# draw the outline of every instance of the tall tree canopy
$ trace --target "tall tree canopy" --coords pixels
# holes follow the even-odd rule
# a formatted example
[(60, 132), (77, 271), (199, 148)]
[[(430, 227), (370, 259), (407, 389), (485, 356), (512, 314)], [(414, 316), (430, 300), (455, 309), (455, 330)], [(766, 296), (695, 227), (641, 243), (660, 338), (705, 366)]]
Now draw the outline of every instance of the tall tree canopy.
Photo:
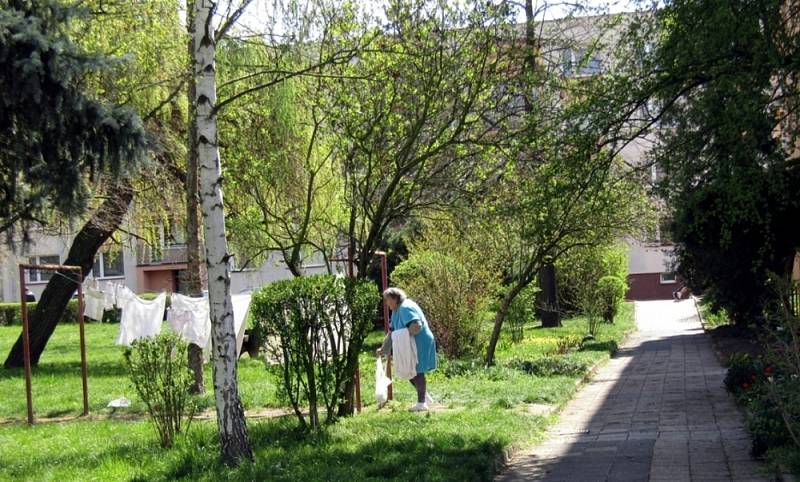
[(738, 322), (758, 322), (769, 299), (777, 295), (767, 282), (770, 272), (788, 278), (800, 240), (797, 220), (800, 213), (800, 159), (798, 149), (798, 77), (800, 37), (796, 34), (800, 15), (796, 3), (777, 0), (673, 0), (637, 25), (629, 45), (639, 45), (641, 62), (629, 64), (637, 69), (621, 79), (632, 103), (643, 107), (643, 121), (654, 126), (660, 139), (652, 158), (662, 176), (659, 189), (673, 212), (672, 232), (677, 245), (677, 268), (694, 289), (704, 290), (718, 307), (726, 307)]
[(118, 177), (127, 175), (144, 156), (146, 143), (145, 131), (139, 117), (130, 109), (94, 100), (82, 85), (86, 73), (109, 66), (107, 59), (87, 54), (66, 36), (65, 25), (77, 12), (54, 1), (30, 2), (22, 0), (3, 0), (0, 4), (0, 147), (0, 231), (10, 235), (20, 226), (24, 229), (30, 222), (44, 218), (50, 208), (70, 216), (84, 213), (90, 196), (89, 180), (107, 171)]

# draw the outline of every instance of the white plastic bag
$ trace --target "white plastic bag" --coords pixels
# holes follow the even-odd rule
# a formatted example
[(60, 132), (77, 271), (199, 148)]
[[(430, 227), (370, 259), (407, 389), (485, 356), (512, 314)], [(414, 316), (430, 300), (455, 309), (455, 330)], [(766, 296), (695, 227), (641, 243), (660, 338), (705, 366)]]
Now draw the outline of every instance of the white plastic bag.
[(381, 357), (377, 357), (376, 366), (375, 391), (375, 396), (379, 407), (385, 404), (388, 399), (388, 387), (392, 384), (392, 380), (386, 376)]

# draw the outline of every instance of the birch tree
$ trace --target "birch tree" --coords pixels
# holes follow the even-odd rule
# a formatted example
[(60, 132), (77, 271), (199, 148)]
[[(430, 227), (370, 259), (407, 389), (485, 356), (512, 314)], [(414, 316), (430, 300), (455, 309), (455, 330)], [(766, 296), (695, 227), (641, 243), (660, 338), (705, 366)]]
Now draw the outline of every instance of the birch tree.
[(244, 459), (253, 459), (248, 436), (243, 407), (238, 392), (236, 340), (230, 289), (229, 261), (230, 257), (227, 248), (222, 189), (222, 173), (218, 142), (217, 121), (216, 70), (216, 41), (213, 20), (216, 3), (210, 0), (197, 0), (194, 5), (193, 15), (194, 27), (193, 56), (195, 60), (193, 68), (196, 82), (196, 95), (194, 101), (195, 117), (197, 125), (196, 138), (201, 207), (204, 227), (206, 263), (208, 272), (210, 313), (212, 324), (213, 379), (220, 443), (223, 462), (230, 465), (236, 465)]

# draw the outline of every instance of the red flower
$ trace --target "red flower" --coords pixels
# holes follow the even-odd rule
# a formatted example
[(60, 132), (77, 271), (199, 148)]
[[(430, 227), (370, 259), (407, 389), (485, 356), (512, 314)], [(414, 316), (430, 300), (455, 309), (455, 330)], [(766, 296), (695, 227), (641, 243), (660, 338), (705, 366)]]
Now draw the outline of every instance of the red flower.
[(742, 389), (746, 391), (747, 390), (750, 388), (750, 384), (748, 383), (743, 383), (741, 386)]
[(763, 371), (765, 376), (769, 376), (773, 374), (774, 370), (774, 368), (770, 366), (766, 367), (765, 367)]

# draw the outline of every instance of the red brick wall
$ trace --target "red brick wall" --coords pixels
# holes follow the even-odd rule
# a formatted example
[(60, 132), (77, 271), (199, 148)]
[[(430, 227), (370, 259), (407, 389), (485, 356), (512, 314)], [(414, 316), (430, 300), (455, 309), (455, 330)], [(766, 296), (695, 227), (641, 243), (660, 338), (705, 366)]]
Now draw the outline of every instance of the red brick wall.
[(175, 271), (171, 270), (164, 270), (162, 271), (144, 271), (142, 278), (143, 283), (140, 289), (144, 291), (158, 292), (163, 291), (171, 292), (175, 291), (176, 279)]
[(672, 299), (672, 292), (682, 286), (680, 282), (673, 284), (664, 284), (660, 283), (660, 273), (646, 273), (644, 274), (634, 274), (628, 275), (629, 290), (626, 296), (627, 300), (647, 300)]

